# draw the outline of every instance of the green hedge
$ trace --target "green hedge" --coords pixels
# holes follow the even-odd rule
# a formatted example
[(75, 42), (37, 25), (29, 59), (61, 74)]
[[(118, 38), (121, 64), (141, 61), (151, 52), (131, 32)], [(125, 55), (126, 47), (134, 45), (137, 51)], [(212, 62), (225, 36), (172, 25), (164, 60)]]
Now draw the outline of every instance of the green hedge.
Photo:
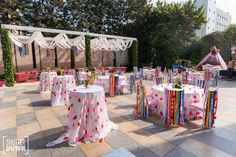
[(91, 68), (92, 67), (91, 60), (91, 47), (90, 43), (91, 41), (91, 37), (89, 36), (85, 36), (85, 57), (86, 61), (85, 59), (86, 64), (86, 68)]
[(2, 52), (3, 56), (4, 68), (5, 72), (5, 76), (6, 86), (11, 87), (9, 86), (14, 86), (14, 81), (15, 83), (14, 76), (15, 78), (14, 72), (14, 68), (12, 58), (11, 43), (8, 35), (8, 31), (5, 29), (0, 29), (1, 35)]
[(129, 50), (130, 56), (129, 54), (130, 60), (129, 58), (130, 64), (132, 64), (133, 67), (138, 67), (138, 41), (134, 41), (131, 47), (130, 48), (130, 52)]

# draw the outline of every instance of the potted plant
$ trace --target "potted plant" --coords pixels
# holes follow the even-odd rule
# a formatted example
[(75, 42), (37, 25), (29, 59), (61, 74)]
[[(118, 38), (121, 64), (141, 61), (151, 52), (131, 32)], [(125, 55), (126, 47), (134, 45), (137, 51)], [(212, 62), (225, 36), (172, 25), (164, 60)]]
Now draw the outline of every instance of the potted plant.
[(180, 78), (176, 78), (176, 80), (174, 82), (174, 88), (180, 89), (184, 88), (182, 86), (182, 80)]
[(63, 75), (63, 70), (59, 67), (57, 67), (56, 70), (57, 75)]
[(51, 65), (47, 65), (49, 66), (45, 66), (45, 70), (46, 72), (50, 72), (51, 70)]

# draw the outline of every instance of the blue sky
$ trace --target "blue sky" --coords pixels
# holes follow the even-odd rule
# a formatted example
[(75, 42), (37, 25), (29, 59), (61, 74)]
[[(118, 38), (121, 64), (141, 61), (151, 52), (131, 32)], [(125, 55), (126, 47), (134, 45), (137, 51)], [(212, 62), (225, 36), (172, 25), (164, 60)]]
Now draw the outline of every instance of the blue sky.
[[(216, 0), (217, 4), (217, 7), (225, 11), (225, 12), (229, 12), (232, 17), (232, 23), (235, 23), (236, 25), (236, 0)], [(165, 0), (168, 2), (182, 2), (187, 0)], [(157, 0), (152, 0), (153, 3), (157, 2), (155, 1)]]

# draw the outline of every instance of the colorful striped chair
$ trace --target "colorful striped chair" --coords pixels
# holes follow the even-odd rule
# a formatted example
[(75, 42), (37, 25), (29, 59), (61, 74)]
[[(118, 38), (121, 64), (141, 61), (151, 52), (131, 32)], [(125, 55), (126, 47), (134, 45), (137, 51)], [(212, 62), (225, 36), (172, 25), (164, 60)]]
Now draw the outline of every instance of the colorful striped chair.
[(167, 89), (166, 87), (165, 92), (165, 103), (166, 101), (164, 108), (164, 117), (163, 122), (165, 126), (165, 127), (169, 128), (172, 127), (176, 127), (180, 125), (184, 125), (184, 90), (182, 89)]
[(206, 128), (210, 128), (214, 127), (215, 119), (216, 119), (216, 115), (218, 104), (218, 89), (214, 88), (210, 88), (212, 89), (209, 89), (207, 96), (206, 106), (205, 108), (205, 112), (203, 116), (204, 117), (203, 122), (203, 127)]
[(110, 85), (110, 90), (109, 88), (110, 92), (110, 96), (120, 95), (118, 94), (120, 94), (119, 83), (119, 76), (115, 76), (114, 72), (113, 74), (110, 75), (109, 81)]
[(205, 96), (205, 100), (203, 104), (201, 103), (193, 103), (189, 106), (197, 110), (203, 114), (203, 122), (202, 127), (205, 128), (210, 128), (214, 127), (214, 125), (216, 117), (216, 113), (218, 104), (218, 90), (219, 89), (210, 87)]
[(184, 71), (183, 73), (182, 71), (182, 83), (184, 84), (188, 84), (189, 82), (189, 72)]
[(136, 114), (141, 117), (147, 119), (148, 117), (149, 110), (149, 106), (146, 93), (146, 89), (144, 85), (142, 84), (142, 80), (138, 80), (137, 82), (136, 93)]

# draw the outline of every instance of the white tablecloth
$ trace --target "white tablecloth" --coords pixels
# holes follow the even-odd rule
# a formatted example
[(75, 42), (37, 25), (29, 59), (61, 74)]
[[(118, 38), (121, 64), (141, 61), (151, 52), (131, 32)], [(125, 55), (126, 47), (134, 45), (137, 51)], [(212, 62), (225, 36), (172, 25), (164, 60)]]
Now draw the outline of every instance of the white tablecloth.
[[(109, 79), (110, 75), (106, 75), (104, 76), (100, 76), (96, 79), (95, 84), (99, 86), (102, 86), (104, 88), (105, 92), (105, 93), (109, 93), (110, 87), (110, 83)], [(119, 87), (118, 85), (119, 89), (120, 91), (121, 89), (121, 85), (125, 85), (127, 82), (127, 77), (123, 75), (119, 75)], [(114, 75), (117, 76), (118, 76), (118, 75)]]
[(52, 106), (61, 105), (67, 105), (69, 100), (69, 94), (70, 90), (75, 88), (76, 86), (75, 81), (73, 75), (67, 75), (63, 76), (58, 76), (54, 77), (52, 86), (51, 99), (51, 104)]
[[(189, 107), (191, 103), (196, 103), (200, 102), (203, 103), (204, 101), (204, 90), (196, 86), (192, 85), (184, 85), (184, 107), (185, 113), (184, 111), (185, 119), (191, 120), (189, 119), (194, 119), (202, 116), (201, 113), (200, 113), (195, 110)], [(156, 85), (152, 87), (152, 91), (151, 98), (157, 105), (152, 105), (151, 107), (151, 111), (160, 115), (163, 116), (164, 110), (165, 101), (164, 92), (164, 88), (172, 88), (172, 84), (159, 84), (161, 85)]]
[(86, 88), (82, 85), (83, 86), (79, 86), (70, 92), (70, 105), (68, 108), (69, 113), (68, 114), (68, 131), (56, 140), (50, 143), (46, 146), (52, 146), (65, 141), (69, 140), (69, 145), (74, 146), (81, 140), (85, 142), (94, 141), (100, 141), (100, 143), (105, 136), (113, 129), (117, 129), (117, 125), (109, 120), (104, 91), (102, 87), (94, 85), (90, 86), (90, 88)]
[(40, 77), (40, 81), (39, 85), (38, 90), (40, 93), (50, 93), (52, 88), (53, 78), (58, 75), (57, 74), (56, 72), (41, 72)]

